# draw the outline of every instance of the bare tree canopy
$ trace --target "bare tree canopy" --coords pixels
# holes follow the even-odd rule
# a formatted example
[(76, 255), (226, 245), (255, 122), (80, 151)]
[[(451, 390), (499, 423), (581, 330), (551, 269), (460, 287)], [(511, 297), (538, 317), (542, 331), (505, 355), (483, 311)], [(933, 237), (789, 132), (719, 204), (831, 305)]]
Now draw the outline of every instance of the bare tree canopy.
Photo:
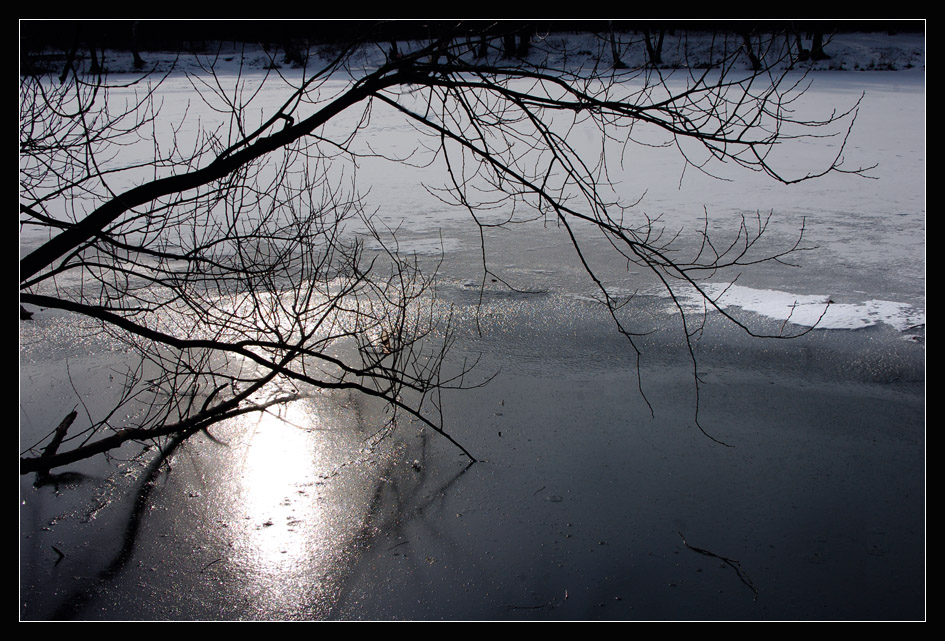
[[(807, 84), (783, 64), (785, 38), (720, 37), (713, 64), (671, 73), (650, 64), (633, 69), (619, 63), (621, 48), (647, 37), (610, 31), (601, 34), (596, 66), (569, 64), (568, 52), (529, 25), (437, 24), (424, 39), (391, 45), (386, 33), (369, 31), (336, 47), (330, 60), (292, 75), (273, 68), (262, 82), (281, 87), (281, 105), (258, 104), (262, 86), (255, 76), (224, 77), (206, 56), (204, 73), (189, 77), (194, 93), (220, 117), (216, 123), (195, 123), (185, 114), (167, 117), (158, 93), (164, 78), (152, 74), (125, 83), (69, 66), (60, 77), (23, 75), (20, 90), (20, 226), (44, 230), (46, 239), (20, 258), (20, 303), (84, 315), (126, 344), (136, 363), (128, 369), (123, 392), (106, 415), (64, 422), (21, 455), (21, 473), (42, 472), (108, 451), (130, 440), (149, 441), (189, 435), (228, 418), (292, 401), (310, 389), (350, 389), (388, 402), (393, 426), (403, 412), (442, 434), (474, 460), (442, 422), (441, 390), (483, 384), (469, 375), (474, 363), (444, 367), (453, 340), (449, 310), (436, 303), (433, 273), (423, 272), (415, 259), (398, 251), (395, 235), (377, 225), (359, 193), (354, 170), (363, 157), (440, 168), (448, 179), (435, 193), (443, 202), (465, 209), (480, 230), (534, 220), (560, 226), (630, 349), (639, 354), (637, 328), (621, 310), (628, 300), (609, 290), (599, 274), (601, 264), (643, 268), (655, 277), (677, 306), (680, 337), (689, 350), (698, 394), (698, 372), (691, 342), (705, 316), (691, 313), (680, 299), (694, 291), (704, 305), (754, 333), (725, 310), (703, 283), (718, 270), (787, 261), (804, 246), (802, 228), (795, 242), (773, 251), (759, 248), (765, 220), (743, 221), (734, 238), (711, 239), (707, 224), (695, 253), (677, 252), (676, 236), (624, 201), (609, 172), (637, 143), (640, 128), (661, 131), (693, 170), (711, 172), (718, 161), (789, 184), (836, 172), (862, 173), (864, 168), (844, 165), (844, 142), (856, 115), (857, 102), (812, 120), (794, 109)], [(416, 129), (416, 149), (398, 156), (370, 148), (373, 112), (396, 112)], [(827, 137), (833, 145), (821, 164), (795, 174), (778, 166), (778, 146)], [(607, 240), (608, 255), (589, 255), (588, 233)], [(576, 132), (595, 134), (596, 155), (574, 142)], [(494, 278), (482, 233), (482, 276)], [(365, 66), (363, 53), (383, 50), (383, 63)], [(365, 235), (385, 249), (378, 255), (365, 252)], [(744, 47), (750, 45), (755, 68), (746, 71)], [(349, 223), (366, 232), (358, 237), (343, 233)]]

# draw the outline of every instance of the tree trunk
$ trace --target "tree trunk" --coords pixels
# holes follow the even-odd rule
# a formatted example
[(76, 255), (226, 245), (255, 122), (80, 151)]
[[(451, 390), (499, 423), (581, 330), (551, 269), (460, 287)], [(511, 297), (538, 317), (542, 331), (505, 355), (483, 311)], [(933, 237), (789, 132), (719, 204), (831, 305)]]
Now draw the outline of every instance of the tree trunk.
[(137, 21), (132, 24), (132, 33), (131, 46), (133, 57), (133, 64), (135, 69), (138, 70), (143, 69), (145, 62), (139, 53), (138, 47), (137, 34), (138, 23)]
[(482, 59), (487, 56), (488, 48), (488, 41), (485, 33), (480, 34), (480, 39), (479, 46), (477, 52), (477, 58)]
[[(794, 30), (793, 35), (795, 39), (798, 52), (796, 60), (798, 62), (804, 62), (810, 60), (810, 51), (804, 48), (802, 39), (799, 32), (795, 31)], [(790, 42), (790, 35), (789, 40)]]
[(59, 78), (61, 84), (65, 83), (66, 80), (70, 71), (74, 69), (74, 61), (77, 54), (79, 46), (80, 29), (77, 25), (73, 44), (69, 51), (61, 74)]
[(751, 63), (752, 69), (754, 71), (759, 71), (762, 67), (761, 62), (754, 50), (751, 41), (751, 34), (748, 32), (741, 32), (741, 36), (743, 40), (746, 53)]
[(666, 31), (665, 29), (660, 29), (658, 39), (655, 46), (651, 40), (649, 29), (643, 29), (644, 40), (650, 64), (655, 66), (661, 64), (662, 64), (661, 52)]
[(530, 25), (526, 25), (523, 30), (519, 35), (519, 45), (517, 51), (517, 55), (522, 58), (527, 57), (529, 51), (532, 32), (532, 28)]
[(94, 45), (90, 44), (89, 46), (90, 60), (90, 65), (88, 73), (94, 75), (101, 75), (103, 71), (104, 59), (104, 49), (103, 52), (103, 59), (102, 64), (99, 64)]
[(611, 51), (613, 62), (613, 69), (625, 69), (627, 66), (620, 57), (620, 53), (618, 47), (616, 37), (611, 23), (609, 23), (610, 29), (610, 39)]
[(813, 41), (810, 56), (812, 60), (825, 60), (830, 59), (830, 56), (825, 53), (823, 49), (823, 39), (824, 35), (822, 31), (815, 31), (813, 34)]
[(516, 48), (515, 41), (515, 35), (511, 33), (508, 33), (503, 36), (503, 53), (506, 58), (510, 58), (514, 57)]

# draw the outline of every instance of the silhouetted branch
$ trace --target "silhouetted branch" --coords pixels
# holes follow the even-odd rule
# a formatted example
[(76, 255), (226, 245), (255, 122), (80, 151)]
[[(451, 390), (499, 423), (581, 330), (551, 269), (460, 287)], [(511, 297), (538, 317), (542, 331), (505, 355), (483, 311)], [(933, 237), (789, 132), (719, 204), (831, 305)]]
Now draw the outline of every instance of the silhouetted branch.
[[(526, 24), (440, 24), (427, 41), (391, 47), (375, 67), (354, 62), (363, 42), (350, 41), (319, 67), (303, 51), (291, 51), (303, 63), (299, 78), (271, 69), (259, 84), (216, 72), (215, 57), (201, 58), (202, 73), (190, 76), (191, 88), (217, 120), (197, 123), (186, 113), (170, 120), (161, 113), (161, 77), (110, 86), (104, 76), (22, 77), (20, 115), (20, 226), (44, 230), (46, 238), (20, 259), (21, 302), (82, 315), (122, 342), (141, 363), (129, 373), (113, 409), (66, 437), (67, 426), (23, 454), (20, 472), (45, 470), (110, 450), (128, 441), (195, 433), (218, 421), (300, 398), (297, 393), (266, 394), (274, 385), (353, 390), (382, 399), (395, 412), (406, 412), (472, 456), (442, 425), (442, 389), (471, 386), (468, 365), (448, 377), (443, 370), (453, 341), (451, 316), (435, 304), (434, 273), (424, 273), (416, 260), (402, 255), (366, 212), (352, 176), (359, 160), (367, 156), (386, 159), (368, 143), (374, 109), (389, 110), (417, 130), (417, 148), (386, 160), (442, 168), (446, 184), (427, 188), (442, 201), (465, 209), (480, 231), (483, 279), (508, 284), (489, 264), (484, 230), (540, 219), (562, 228), (617, 328), (637, 355), (639, 390), (649, 406), (639, 374), (641, 330), (625, 314), (627, 299), (610, 291), (599, 272), (601, 263), (641, 267), (653, 276), (674, 303), (693, 370), (698, 407), (699, 375), (693, 344), (710, 309), (754, 336), (758, 333), (730, 314), (705, 285), (713, 274), (769, 262), (786, 263), (806, 248), (802, 227), (794, 244), (769, 251), (761, 246), (768, 219), (742, 220), (733, 239), (710, 237), (707, 217), (693, 256), (680, 254), (678, 231), (667, 230), (623, 199), (610, 171), (643, 126), (677, 147), (688, 166), (710, 174), (723, 161), (788, 184), (835, 172), (864, 173), (866, 169), (844, 167), (844, 149), (859, 103), (818, 120), (798, 118), (793, 105), (807, 86), (781, 69), (776, 41), (752, 34), (714, 51), (712, 69), (667, 72), (657, 67), (663, 37), (645, 36), (651, 59), (639, 68), (600, 64), (608, 49), (616, 64), (626, 36), (613, 30), (601, 36), (599, 59), (592, 65), (573, 65), (564, 50)], [(837, 146), (836, 154), (798, 176), (779, 168), (774, 151), (783, 144), (829, 137)], [(381, 250), (368, 259), (361, 240), (342, 231), (355, 222)], [(264, 87), (280, 90), (277, 106), (256, 107)], [(574, 141), (588, 135), (600, 142), (593, 154)], [(607, 241), (602, 253), (587, 242), (588, 230)], [(127, 425), (118, 407), (144, 407)], [(703, 303), (701, 315), (684, 304), (692, 293)], [(754, 62), (750, 71), (737, 62), (747, 48)], [(503, 214), (498, 221), (484, 218), (485, 210)], [(344, 115), (344, 128), (330, 129)]]

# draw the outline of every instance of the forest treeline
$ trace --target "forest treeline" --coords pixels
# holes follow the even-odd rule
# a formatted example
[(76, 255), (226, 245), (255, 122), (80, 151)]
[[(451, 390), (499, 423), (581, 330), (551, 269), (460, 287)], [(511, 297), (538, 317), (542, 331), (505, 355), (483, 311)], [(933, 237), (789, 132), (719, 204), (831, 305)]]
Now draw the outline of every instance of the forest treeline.
[[(282, 48), (291, 41), (305, 41), (311, 45), (347, 42), (354, 40), (378, 41), (431, 39), (442, 33), (456, 33), (457, 21), (390, 20), (382, 21), (325, 20), (21, 20), (19, 26), (21, 61), (33, 54), (91, 47), (143, 52), (150, 51), (201, 51), (208, 43), (223, 41), (244, 42)], [(539, 33), (558, 32), (593, 32), (661, 30), (729, 31), (739, 33), (746, 31), (773, 32), (789, 29), (805, 32), (837, 33), (844, 32), (922, 32), (926, 28), (923, 21), (658, 21), (649, 20), (577, 21), (572, 20), (518, 21), (491, 21), (471, 20), (463, 23), (462, 28), (474, 35), (507, 32), (510, 25), (519, 25), (522, 30)]]

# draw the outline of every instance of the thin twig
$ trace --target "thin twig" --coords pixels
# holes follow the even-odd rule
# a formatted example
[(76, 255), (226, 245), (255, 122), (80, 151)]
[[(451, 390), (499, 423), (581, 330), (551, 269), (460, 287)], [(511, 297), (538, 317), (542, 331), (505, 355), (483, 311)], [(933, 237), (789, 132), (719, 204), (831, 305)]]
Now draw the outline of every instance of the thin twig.
[(746, 573), (741, 567), (739, 561), (722, 556), (708, 550), (692, 546), (688, 543), (682, 533), (678, 532), (685, 546), (691, 550), (700, 554), (719, 559), (734, 569), (741, 581), (753, 591), (754, 595), (754, 600), (757, 600), (758, 595), (758, 591)]

